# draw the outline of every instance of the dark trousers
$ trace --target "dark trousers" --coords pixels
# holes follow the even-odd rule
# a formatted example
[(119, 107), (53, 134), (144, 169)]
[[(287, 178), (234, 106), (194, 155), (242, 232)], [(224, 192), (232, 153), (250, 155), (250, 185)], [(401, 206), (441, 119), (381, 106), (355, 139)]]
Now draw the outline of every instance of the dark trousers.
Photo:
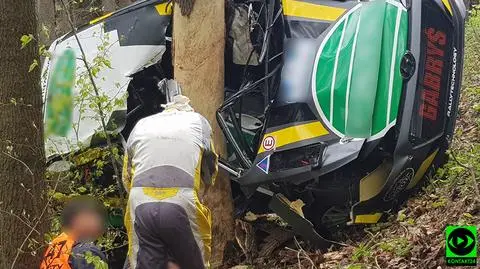
[[(204, 269), (204, 265), (201, 252), (194, 237), (187, 214), (181, 206), (172, 203), (164, 202), (152, 202), (139, 205), (135, 209), (135, 215), (134, 230), (138, 239), (139, 249), (137, 255), (137, 260), (136, 269), (162, 269), (167, 268), (168, 261), (174, 260), (179, 265), (181, 269)], [(129, 268), (128, 258), (124, 268)]]

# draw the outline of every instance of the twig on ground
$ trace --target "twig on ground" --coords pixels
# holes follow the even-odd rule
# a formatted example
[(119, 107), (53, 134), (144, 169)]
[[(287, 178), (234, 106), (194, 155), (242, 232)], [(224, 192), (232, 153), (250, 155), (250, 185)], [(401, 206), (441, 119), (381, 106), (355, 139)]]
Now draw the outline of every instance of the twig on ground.
[(378, 256), (375, 256), (375, 263), (378, 269), (382, 269), (381, 268), (378, 262)]
[(303, 269), (302, 268), (300, 257), (300, 253), (302, 252), (298, 251), (297, 252), (297, 261), (299, 269)]
[(405, 237), (406, 239), (409, 234), (408, 228), (406, 226), (402, 225), (399, 225), (405, 230), (405, 234), (403, 235), (404, 239)]
[(324, 240), (333, 244), (335, 244), (345, 247), (352, 247), (354, 246), (344, 243), (343, 243), (336, 241), (328, 239), (323, 238), (325, 239)]
[(309, 261), (312, 266), (311, 268), (316, 268), (315, 264), (308, 254), (302, 247), (298, 241), (296, 237), (294, 237), (294, 241), (297, 248), (299, 249), (297, 253), (297, 257), (299, 265), (299, 268), (301, 269), (300, 255), (302, 255), (306, 258), (305, 259)]

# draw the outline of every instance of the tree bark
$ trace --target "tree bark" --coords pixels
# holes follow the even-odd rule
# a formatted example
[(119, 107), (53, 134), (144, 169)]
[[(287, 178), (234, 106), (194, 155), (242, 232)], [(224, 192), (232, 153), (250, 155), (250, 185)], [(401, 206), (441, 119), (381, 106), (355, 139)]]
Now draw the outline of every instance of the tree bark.
[(51, 44), (52, 41), (56, 38), (55, 31), (55, 0), (37, 0), (37, 6), (39, 33), (39, 38), (41, 43), (47, 46)]
[(117, 4), (116, 0), (102, 0), (103, 11), (106, 13), (107, 12), (112, 12), (116, 10), (117, 8)]
[(0, 153), (0, 268), (5, 269), (13, 268), (22, 269), (38, 268), (40, 255), (32, 256), (32, 251), (43, 252), (41, 247), (46, 226), (42, 222), (42, 213), (45, 207), (44, 191), (45, 187), (44, 175), (45, 163), (43, 139), (42, 98), (40, 86), (40, 71), (38, 67), (31, 72), (27, 72), (31, 63), (39, 58), (37, 45), (34, 41), (25, 48), (20, 50), (20, 37), (25, 34), (32, 34), (36, 36), (37, 30), (36, 5), (34, 0), (13, 1), (9, 0), (0, 0)]
[(130, 4), (136, 0), (102, 0), (103, 10), (105, 13), (108, 12), (112, 12), (124, 7)]
[(117, 0), (117, 6), (118, 8), (122, 8), (126, 6), (131, 4), (131, 3), (135, 1), (136, 0)]
[[(224, 0), (196, 0), (193, 10), (189, 17), (182, 16), (179, 8), (175, 8), (173, 37), (174, 43), (174, 70), (175, 78), (181, 86), (184, 94), (189, 97), (193, 108), (207, 118), (212, 125), (216, 150), (223, 156), (225, 152), (225, 145), (222, 132), (217, 123), (215, 114), (217, 109), (223, 101), (224, 95), (224, 49), (225, 43)], [(223, 259), (223, 252), (226, 242), (233, 237), (233, 205), (228, 175), (220, 171), (219, 175), (216, 181), (215, 187), (210, 189), (205, 196), (205, 202), (212, 212), (213, 223), (212, 266), (221, 264)]]

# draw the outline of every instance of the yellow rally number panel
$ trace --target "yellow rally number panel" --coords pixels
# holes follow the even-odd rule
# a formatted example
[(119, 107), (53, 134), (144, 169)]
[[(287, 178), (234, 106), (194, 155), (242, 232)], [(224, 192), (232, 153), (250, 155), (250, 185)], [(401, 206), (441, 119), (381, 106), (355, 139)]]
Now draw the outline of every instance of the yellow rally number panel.
[(315, 121), (309, 123), (297, 125), (289, 127), (276, 131), (266, 134), (263, 139), (258, 153), (262, 153), (266, 151), (281, 147), (290, 144), (322, 136), (329, 134), (326, 128), (319, 122)]

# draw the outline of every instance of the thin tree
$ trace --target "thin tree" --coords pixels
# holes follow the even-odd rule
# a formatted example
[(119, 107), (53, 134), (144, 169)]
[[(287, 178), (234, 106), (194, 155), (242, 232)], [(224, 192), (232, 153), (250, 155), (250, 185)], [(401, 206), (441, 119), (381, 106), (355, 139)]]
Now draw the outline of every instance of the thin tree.
[[(175, 79), (180, 83), (183, 93), (191, 99), (191, 103), (195, 110), (207, 118), (212, 125), (216, 150), (224, 157), (225, 147), (223, 135), (216, 121), (216, 111), (223, 101), (224, 93), (224, 78), (225, 14), (225, 4), (223, 0), (175, 0), (175, 4), (178, 4), (180, 8), (175, 7), (174, 18), (174, 31), (173, 35), (174, 45), (174, 69)], [(222, 263), (223, 253), (227, 241), (233, 237), (233, 206), (228, 175), (220, 171), (215, 187), (206, 193), (206, 204), (212, 210), (213, 224), (212, 266)]]
[(104, 12), (111, 12), (117, 9), (117, 4), (116, 0), (102, 0), (102, 8)]
[(124, 7), (130, 4), (136, 0), (117, 0), (117, 6), (120, 8)]
[(37, 8), (39, 32), (39, 38), (41, 43), (47, 46), (56, 38), (55, 29), (56, 24), (55, 21), (55, 0), (36, 0)]
[(38, 48), (34, 39), (26, 48), (20, 49), (20, 40), (23, 35), (29, 35), (36, 36), (37, 28), (36, 5), (34, 0), (13, 1), (9, 0), (0, 0), (0, 174), (0, 268), (5, 269), (12, 268), (25, 269), (38, 268), (39, 260), (39, 253), (43, 251), (42, 245), (45, 228), (41, 220), (45, 209), (45, 183), (44, 179), (45, 161), (43, 138), (42, 97), (40, 85), (40, 71), (38, 67), (29, 72), (29, 67), (34, 60), (38, 61)]
[(123, 7), (124, 7), (130, 4), (136, 0), (102, 0), (103, 10), (105, 12), (111, 12)]

